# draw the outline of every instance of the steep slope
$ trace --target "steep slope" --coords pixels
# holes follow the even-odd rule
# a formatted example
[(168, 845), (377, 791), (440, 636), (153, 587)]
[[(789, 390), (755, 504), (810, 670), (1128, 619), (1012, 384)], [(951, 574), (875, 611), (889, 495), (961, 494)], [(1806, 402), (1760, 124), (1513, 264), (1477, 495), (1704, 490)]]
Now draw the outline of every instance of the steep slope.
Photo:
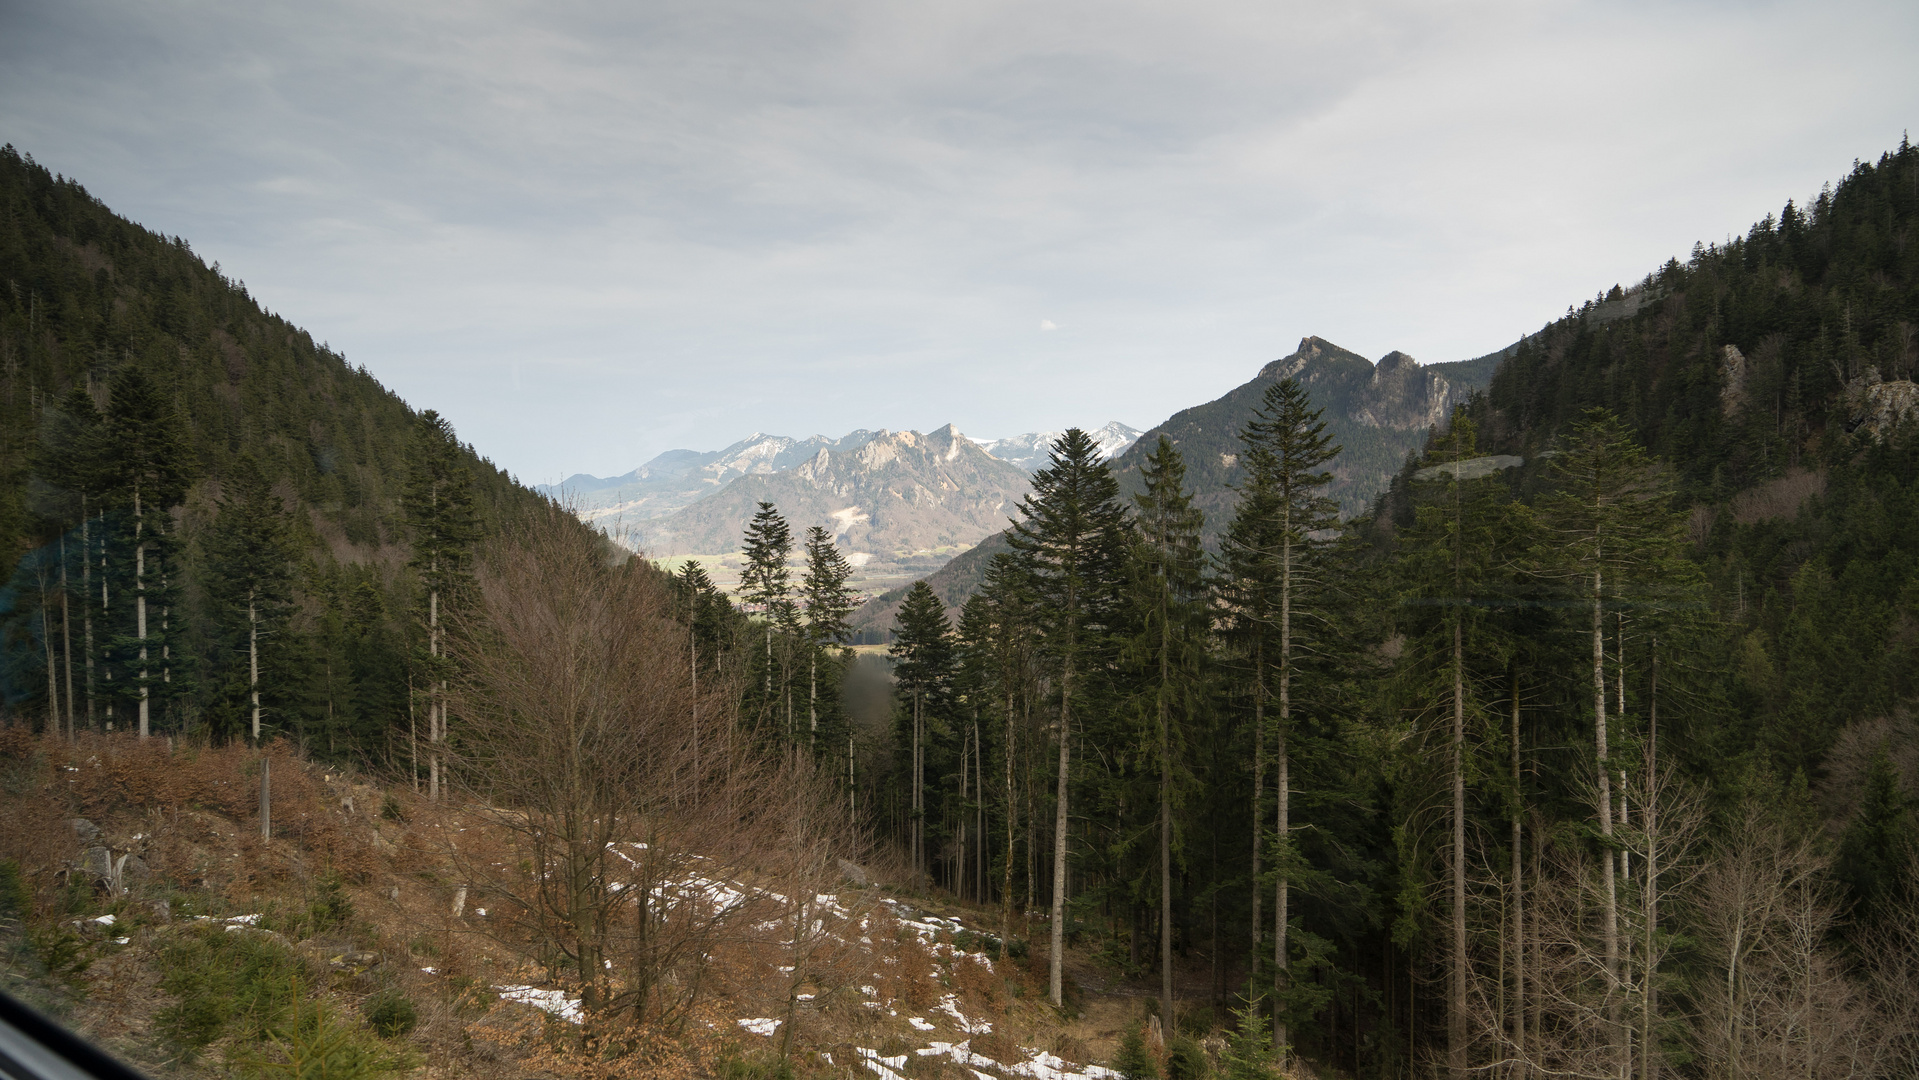
[[(185, 495), (154, 522), (156, 550), (178, 592), (163, 616), (178, 674), (163, 688), (175, 712), (155, 718), (162, 732), (206, 725), (225, 735), (239, 710), (246, 654), (237, 650), (232, 615), (216, 603), (208, 544), (222, 532), (222, 486), (250, 461), (277, 495), (297, 565), (290, 617), (267, 638), (262, 659), (269, 730), (299, 731), (344, 755), (385, 754), (391, 726), (407, 723), (406, 655), (414, 593), (401, 500), (419, 432), (418, 413), (375, 379), (286, 319), (262, 310), (241, 283), (206, 263), (181, 238), (159, 235), (114, 214), (76, 182), (55, 175), (9, 146), (0, 151), (0, 318), (0, 587), (0, 715), (44, 716), (50, 658), (63, 668), (62, 698), (93, 700), (86, 681), (119, 634), (134, 634), (124, 599), (93, 620), (91, 639), (77, 598), (83, 541), (123, 579), (130, 571), (123, 546), (102, 552), (102, 511), (125, 513), (111, 493), (90, 492), (91, 533), (78, 527), (79, 492), (64, 489), (46, 474), (45, 455), (60, 452), (64, 398), (77, 387), (105, 408), (120, 380), (136, 372), (150, 388), (166, 430), (139, 433), (169, 447), (155, 468), (177, 473)], [(481, 528), (538, 499), (467, 446), (457, 452), (471, 473)], [(121, 436), (105, 446), (107, 457), (129, 450)], [(63, 611), (72, 629), (46, 638)]]
[(719, 491), (643, 528), (642, 547), (653, 557), (738, 551), (744, 529), (760, 501), (773, 503), (793, 526), (796, 537), (811, 525), (830, 528), (858, 565), (921, 554), (946, 554), (969, 547), (1001, 528), (1030, 485), (1029, 476), (1013, 464), (994, 458), (949, 425), (932, 432), (881, 432), (851, 451), (820, 448), (810, 460), (783, 472), (741, 476)]
[[(1832, 753), (1852, 740), (1878, 746), (1919, 696), (1919, 404), (1919, 243), (1919, 149), (1904, 145), (1864, 165), (1802, 207), (1791, 202), (1728, 243), (1696, 246), (1686, 262), (1671, 260), (1631, 289), (1615, 288), (1522, 340), (1472, 409), (1484, 451), (1528, 459), (1516, 480), (1523, 494), (1551, 481), (1539, 457), (1592, 407), (1615, 412), (1660, 460), (1692, 513), (1693, 556), (1725, 602), (1715, 616), (1724, 620), (1736, 721), (1711, 736), (1724, 758), (1820, 782)], [(1380, 523), (1389, 528), (1410, 518), (1398, 483)], [(1906, 772), (1907, 790), (1919, 790), (1919, 775)]]
[(719, 451), (668, 450), (627, 474), (606, 479), (579, 473), (558, 484), (536, 486), (534, 490), (572, 505), (584, 519), (607, 528), (618, 540), (638, 542), (641, 522), (666, 516), (720, 489), (742, 475), (778, 473), (813, 459), (822, 450), (855, 450), (873, 439), (878, 433), (861, 429), (835, 440), (818, 434), (805, 440), (755, 433)]
[(1232, 510), (1234, 486), (1240, 479), (1238, 432), (1254, 414), (1268, 386), (1286, 377), (1298, 378), (1324, 413), (1329, 431), (1344, 450), (1331, 466), (1335, 479), (1329, 491), (1347, 515), (1363, 512), (1387, 485), (1408, 454), (1422, 446), (1428, 431), (1473, 390), (1484, 388), (1504, 351), (1468, 361), (1423, 366), (1403, 352), (1390, 352), (1377, 363), (1310, 335), (1288, 356), (1265, 365), (1253, 379), (1211, 402), (1183, 410), (1147, 432), (1113, 464), (1126, 491), (1136, 490), (1140, 466), (1162, 433), (1181, 450), (1197, 501), (1207, 514), (1207, 534), (1215, 536)]
[[(1045, 431), (1028, 433), (996, 440), (979, 441), (979, 445), (992, 455), (1017, 465), (1030, 474), (1048, 466), (1052, 445), (1064, 431)], [(1131, 447), (1141, 435), (1140, 431), (1117, 421), (1111, 421), (1102, 427), (1089, 431), (1099, 449), (1102, 460), (1110, 460)]]

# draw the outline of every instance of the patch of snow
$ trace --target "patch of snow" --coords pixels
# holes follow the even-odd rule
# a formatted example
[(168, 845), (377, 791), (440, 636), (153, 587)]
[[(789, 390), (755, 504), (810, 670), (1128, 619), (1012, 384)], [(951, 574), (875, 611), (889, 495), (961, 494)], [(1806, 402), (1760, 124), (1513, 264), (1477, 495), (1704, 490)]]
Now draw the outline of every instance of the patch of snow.
[(923, 1031), (930, 1031), (935, 1030), (935, 1025), (927, 1021), (921, 1017), (909, 1017), (908, 1021), (915, 1029)]
[(115, 924), (117, 918), (112, 914), (106, 914), (93, 919), (92, 921), (103, 926), (111, 926)]
[(969, 1034), (983, 1034), (990, 1033), (992, 1029), (991, 1023), (986, 1021), (972, 1022), (957, 1008), (956, 995), (948, 994), (940, 1001), (937, 1007), (955, 1018), (961, 1030)]
[(502, 999), (532, 1005), (551, 1015), (575, 1024), (583, 1024), (583, 1009), (578, 999), (570, 999), (560, 990), (546, 990), (523, 985), (519, 986), (496, 986)]
[(752, 1033), (767, 1037), (773, 1036), (781, 1025), (783, 1021), (773, 1018), (747, 1018), (737, 1020), (739, 1026)]
[(130, 943), (130, 938), (125, 936), (112, 939), (112, 943), (119, 945), (125, 945)]

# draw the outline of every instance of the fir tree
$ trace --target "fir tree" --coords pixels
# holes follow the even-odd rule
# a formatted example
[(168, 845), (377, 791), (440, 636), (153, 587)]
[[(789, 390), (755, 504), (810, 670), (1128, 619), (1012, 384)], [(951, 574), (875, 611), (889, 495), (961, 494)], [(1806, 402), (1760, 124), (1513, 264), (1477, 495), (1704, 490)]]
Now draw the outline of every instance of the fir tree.
[[(764, 647), (763, 691), (758, 710), (759, 723), (764, 724), (769, 712), (777, 708), (783, 700), (790, 700), (787, 665), (781, 663), (778, 694), (775, 685), (775, 637), (782, 639), (781, 656), (784, 660), (791, 629), (797, 622), (798, 605), (791, 590), (789, 561), (793, 542), (788, 524), (771, 503), (760, 502), (745, 532), (743, 548), (746, 560), (739, 589), (746, 604), (758, 606), (763, 623)], [(791, 737), (791, 711), (786, 714), (787, 736)]]
[(943, 713), (949, 695), (956, 657), (951, 627), (942, 602), (923, 580), (910, 588), (898, 612), (896, 638), (889, 650), (895, 660), (895, 677), (901, 694), (908, 700), (906, 718), (910, 724), (910, 760), (909, 857), (917, 875), (927, 871), (925, 766), (930, 730), (935, 717)]
[(1145, 490), (1134, 497), (1136, 539), (1133, 551), (1133, 596), (1137, 627), (1128, 651), (1142, 688), (1136, 699), (1150, 736), (1151, 758), (1157, 777), (1158, 889), (1160, 924), (1161, 1016), (1173, 1018), (1173, 866), (1175, 805), (1194, 782), (1186, 757), (1185, 733), (1203, 707), (1203, 672), (1209, 623), (1200, 539), (1204, 519), (1184, 485), (1185, 467), (1178, 452), (1163, 434), (1142, 469)]
[[(850, 634), (848, 619), (854, 608), (854, 597), (847, 584), (852, 572), (851, 565), (839, 550), (833, 535), (820, 526), (812, 526), (806, 534), (806, 565), (800, 590), (805, 606), (809, 683), (809, 749), (815, 752), (820, 726), (820, 659), (823, 651), (835, 646), (844, 646)], [(851, 747), (849, 730), (848, 754), (850, 760)]]
[(119, 506), (118, 534), (119, 568), (131, 591), (131, 627), (123, 623), (116, 648), (131, 679), (121, 685), (121, 694), (131, 696), (136, 706), (141, 738), (151, 733), (151, 706), (155, 697), (174, 697), (187, 690), (184, 679), (175, 680), (183, 657), (176, 657), (171, 622), (177, 584), (174, 565), (180, 539), (166, 527), (166, 511), (182, 502), (195, 463), (179, 418), (169, 399), (138, 364), (128, 364), (115, 373), (101, 435), (102, 472), (107, 495)]
[(427, 636), (427, 652), (421, 667), (431, 689), (428, 698), (429, 796), (437, 801), (443, 788), (441, 745), (447, 738), (445, 623), (451, 605), (461, 602), (471, 579), (472, 546), (478, 537), (472, 478), (450, 423), (433, 410), (427, 410), (417, 421), (406, 500), (407, 520), (413, 539), (412, 566), (419, 578), (424, 600), (421, 620)]
[(1049, 996), (1056, 1006), (1063, 1004), (1063, 962), (1071, 752), (1076, 698), (1087, 696), (1085, 673), (1104, 661), (1125, 564), (1125, 512), (1117, 502), (1118, 487), (1089, 435), (1074, 427), (1054, 442), (1050, 467), (1034, 475), (1032, 492), (1020, 504), (1025, 520), (1015, 521), (1009, 543), (1023, 560), (1042, 613), (1038, 628), (1058, 675), (1059, 709), (1056, 735), (1059, 753), (1055, 813)]
[(243, 455), (224, 480), (220, 514), (209, 543), (212, 590), (245, 641), (246, 680), (251, 740), (257, 744), (262, 736), (262, 640), (278, 633), (292, 599), (293, 549), (283, 505), (251, 456)]
[[(1323, 493), (1332, 476), (1324, 467), (1341, 452), (1327, 432), (1322, 410), (1312, 409), (1308, 395), (1296, 380), (1287, 377), (1267, 388), (1256, 413), (1239, 435), (1245, 450), (1245, 475), (1239, 504), (1225, 537), (1224, 597), (1233, 612), (1233, 624), (1250, 661), (1254, 715), (1253, 879), (1259, 881), (1264, 830), (1261, 818), (1265, 772), (1266, 711), (1270, 697), (1277, 697), (1274, 761), (1276, 768), (1273, 954), (1275, 995), (1285, 994), (1289, 961), (1290, 890), (1296, 861), (1291, 836), (1291, 742), (1297, 618), (1321, 605), (1304, 602), (1310, 591), (1323, 585), (1324, 535), (1336, 522), (1336, 504)], [(1289, 1044), (1284, 1010), (1275, 1008), (1273, 1042), (1275, 1049)], [(1253, 900), (1255, 943), (1259, 942), (1259, 896)]]

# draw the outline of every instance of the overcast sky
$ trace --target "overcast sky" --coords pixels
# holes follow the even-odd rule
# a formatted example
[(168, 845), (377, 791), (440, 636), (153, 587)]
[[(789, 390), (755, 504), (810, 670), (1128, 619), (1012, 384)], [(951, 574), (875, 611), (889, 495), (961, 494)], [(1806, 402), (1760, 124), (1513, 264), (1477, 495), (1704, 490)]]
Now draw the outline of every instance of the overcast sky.
[(1503, 346), (1598, 291), (1735, 231), (1895, 145), (1919, 115), (1919, 3), (1207, 2), (792, 1), (187, 3), (0, 0), (0, 136), (151, 229), (184, 237), (268, 305), (365, 366), (416, 406), (440, 408), (479, 449), (529, 482), (623, 472), (668, 447), (716, 448), (756, 430), (795, 435), (955, 424), (979, 438), (1118, 419), (1143, 428), (1238, 384), (1312, 333), (1374, 358), (1397, 347), (1426, 362), (1469, 358)]

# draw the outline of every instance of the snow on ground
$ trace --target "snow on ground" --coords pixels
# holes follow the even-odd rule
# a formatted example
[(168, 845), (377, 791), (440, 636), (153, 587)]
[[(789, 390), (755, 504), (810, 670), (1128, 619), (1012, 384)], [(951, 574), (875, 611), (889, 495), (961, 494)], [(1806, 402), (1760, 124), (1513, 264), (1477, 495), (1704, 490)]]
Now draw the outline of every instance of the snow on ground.
[(556, 1017), (575, 1024), (583, 1024), (583, 1010), (579, 1000), (567, 997), (562, 991), (540, 989), (530, 986), (495, 986), (502, 999), (532, 1005)]
[(773, 1036), (781, 1025), (783, 1021), (773, 1018), (744, 1018), (737, 1021), (741, 1027), (754, 1034), (769, 1037)]

